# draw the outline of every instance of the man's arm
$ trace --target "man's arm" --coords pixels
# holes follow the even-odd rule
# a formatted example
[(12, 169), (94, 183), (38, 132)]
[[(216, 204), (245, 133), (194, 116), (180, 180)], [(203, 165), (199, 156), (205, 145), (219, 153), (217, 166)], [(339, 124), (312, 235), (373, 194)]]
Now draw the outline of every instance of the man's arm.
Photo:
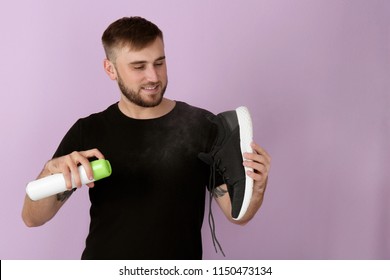
[(232, 222), (236, 224), (244, 225), (250, 221), (258, 211), (262, 204), (267, 184), (271, 158), (265, 150), (255, 143), (252, 143), (253, 153), (246, 153), (245, 152), (243, 166), (253, 168), (253, 172), (248, 170), (247, 175), (254, 180), (252, 197), (246, 213), (240, 220), (234, 220), (231, 215), (231, 203), (226, 184), (216, 187), (214, 191), (214, 196), (218, 204), (227, 218)]
[[(22, 219), (28, 227), (34, 227), (43, 225), (52, 218), (53, 218), (69, 197), (73, 191), (71, 190), (72, 186), (71, 175), (72, 174), (77, 187), (81, 187), (82, 183), (77, 168), (79, 164), (84, 166), (88, 178), (93, 178), (93, 173), (88, 158), (95, 157), (102, 160), (105, 157), (96, 149), (79, 152), (74, 152), (68, 155), (52, 159), (45, 164), (44, 168), (37, 179), (42, 178), (57, 173), (63, 173), (67, 187), (70, 190), (59, 194), (55, 195), (36, 201), (31, 200), (26, 194), (22, 211)], [(92, 188), (94, 184), (93, 182), (87, 185)]]
[(35, 227), (40, 226), (44, 224), (52, 218), (58, 211), (66, 201), (69, 197), (72, 191), (67, 191), (61, 194), (52, 196), (42, 199), (38, 201), (32, 201), (26, 194), (22, 214), (22, 218), (25, 223), (28, 227)]

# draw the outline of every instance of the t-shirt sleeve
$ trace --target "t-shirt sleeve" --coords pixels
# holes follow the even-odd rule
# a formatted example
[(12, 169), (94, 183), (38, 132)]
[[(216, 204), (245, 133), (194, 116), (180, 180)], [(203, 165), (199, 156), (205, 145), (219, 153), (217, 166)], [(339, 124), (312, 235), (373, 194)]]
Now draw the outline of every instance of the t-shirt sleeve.
[(71, 153), (75, 151), (79, 151), (83, 150), (82, 143), (81, 138), (82, 140), (81, 133), (81, 121), (79, 120), (71, 127), (63, 138), (53, 156), (53, 158), (54, 158), (66, 155)]

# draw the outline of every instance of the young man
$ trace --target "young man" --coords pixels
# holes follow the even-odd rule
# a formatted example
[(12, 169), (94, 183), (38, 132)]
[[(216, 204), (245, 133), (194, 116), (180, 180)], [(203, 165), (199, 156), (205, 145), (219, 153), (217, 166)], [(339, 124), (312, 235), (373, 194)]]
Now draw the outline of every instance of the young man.
[[(208, 155), (211, 161), (210, 153), (217, 150), (215, 143), (220, 134), (217, 125), (209, 120), (217, 117), (206, 110), (194, 107), (182, 102), (170, 100), (164, 97), (168, 81), (163, 39), (163, 34), (156, 25), (140, 17), (118, 19), (108, 27), (102, 37), (105, 52), (104, 69), (111, 80), (117, 81), (121, 92), (120, 100), (103, 111), (78, 120), (64, 137), (52, 159), (47, 162), (38, 178), (44, 177), (54, 173), (63, 173), (70, 190), (72, 173), (77, 186), (82, 187), (77, 169), (78, 165), (83, 165), (89, 178), (94, 178), (89, 162), (92, 158), (109, 159), (113, 171), (110, 177), (88, 184), (91, 204), (90, 212), (91, 222), (82, 259), (202, 259), (201, 229), (204, 215), (206, 186), (211, 175), (209, 166), (199, 159), (199, 154)], [(252, 169), (244, 176), (253, 181), (253, 191), (248, 208), (239, 220), (232, 216), (232, 205), (224, 178), (217, 174), (215, 180), (217, 187), (209, 186), (220, 207), (228, 219), (237, 224), (245, 224), (254, 216), (262, 202), (270, 166), (270, 157), (259, 145), (252, 143), (253, 153), (245, 153), (238, 164)], [(43, 225), (53, 217), (74, 191), (69, 191), (34, 202), (26, 195), (22, 213), (23, 221), (30, 227)]]

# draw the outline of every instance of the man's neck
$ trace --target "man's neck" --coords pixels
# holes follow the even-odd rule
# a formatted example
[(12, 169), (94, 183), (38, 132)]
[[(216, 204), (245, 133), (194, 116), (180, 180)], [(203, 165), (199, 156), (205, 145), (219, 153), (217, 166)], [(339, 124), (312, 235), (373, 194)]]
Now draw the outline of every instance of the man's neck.
[(160, 104), (154, 107), (142, 107), (135, 104), (129, 101), (122, 97), (119, 102), (118, 106), (121, 112), (127, 116), (134, 119), (151, 119), (158, 118), (169, 113), (175, 107), (176, 103), (175, 101), (164, 98), (163, 99)]

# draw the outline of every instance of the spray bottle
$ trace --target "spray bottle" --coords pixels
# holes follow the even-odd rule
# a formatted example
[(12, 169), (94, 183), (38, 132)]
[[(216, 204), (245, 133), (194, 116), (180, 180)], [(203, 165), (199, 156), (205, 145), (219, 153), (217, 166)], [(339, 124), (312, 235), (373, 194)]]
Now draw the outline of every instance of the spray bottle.
[[(26, 190), (27, 195), (29, 196), (31, 200), (35, 201), (57, 194), (68, 190), (66, 186), (66, 182), (64, 177), (62, 173), (57, 173), (49, 176), (32, 181), (27, 185)], [(78, 168), (79, 173), (82, 184), (87, 184), (104, 178), (110, 176), (112, 172), (110, 162), (104, 159), (100, 159), (90, 162), (93, 173), (93, 178), (95, 179), (90, 180), (87, 176), (84, 168), (81, 164)], [(72, 176), (72, 188), (76, 188), (76, 185)]]

